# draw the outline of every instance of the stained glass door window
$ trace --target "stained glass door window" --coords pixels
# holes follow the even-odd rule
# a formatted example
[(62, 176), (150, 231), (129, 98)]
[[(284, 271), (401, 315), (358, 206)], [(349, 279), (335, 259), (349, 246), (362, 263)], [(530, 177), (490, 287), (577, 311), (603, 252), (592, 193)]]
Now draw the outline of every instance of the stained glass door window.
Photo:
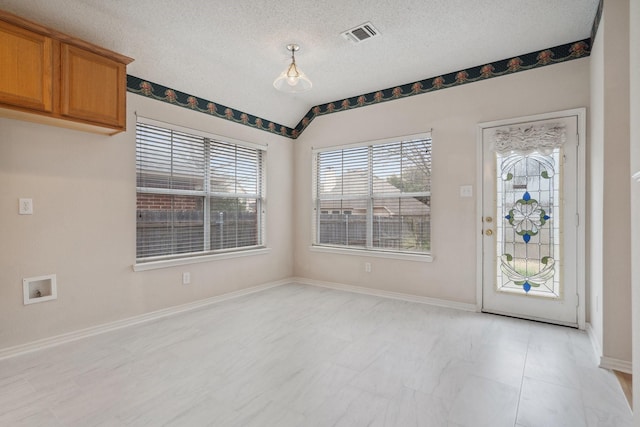
[(561, 297), (561, 235), (559, 226), (561, 222), (562, 212), (560, 193), (562, 177), (561, 164), (562, 148), (554, 148), (549, 155), (536, 152), (526, 154), (510, 153), (503, 155), (496, 152), (497, 188), (496, 245), (497, 252), (496, 285), (498, 291), (553, 298)]

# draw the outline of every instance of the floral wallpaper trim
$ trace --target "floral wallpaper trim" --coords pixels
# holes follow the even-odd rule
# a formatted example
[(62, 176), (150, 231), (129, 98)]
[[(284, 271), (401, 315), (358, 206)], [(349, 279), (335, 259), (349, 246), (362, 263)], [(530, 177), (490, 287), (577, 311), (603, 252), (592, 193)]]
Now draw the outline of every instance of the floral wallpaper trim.
[(590, 39), (566, 44), (475, 67), (470, 68), (390, 88), (316, 106), (311, 109), (294, 129), (294, 138), (302, 133), (315, 117), (356, 108), (444, 89), (506, 75), (589, 56), (590, 52)]
[(281, 135), (290, 138), (295, 138), (294, 133), (294, 129), (223, 105), (175, 90), (159, 84), (150, 82), (131, 75), (127, 75), (127, 91), (133, 93), (186, 108), (220, 118), (224, 119), (272, 133)]
[(219, 104), (132, 76), (127, 74), (127, 91), (231, 121), (292, 139), (298, 138), (315, 117), (421, 94), (502, 76), (590, 56), (591, 39), (582, 40), (462, 70), (414, 82), (316, 106), (311, 109), (293, 129), (289, 127)]

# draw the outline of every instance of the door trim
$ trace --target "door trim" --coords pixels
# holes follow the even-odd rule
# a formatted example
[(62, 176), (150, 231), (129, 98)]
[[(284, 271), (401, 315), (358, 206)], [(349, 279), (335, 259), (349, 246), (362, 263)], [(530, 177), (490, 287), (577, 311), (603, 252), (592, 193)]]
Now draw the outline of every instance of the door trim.
[(476, 162), (477, 168), (476, 185), (478, 189), (476, 203), (476, 293), (476, 310), (481, 313), (483, 306), (483, 226), (482, 217), (484, 196), (483, 191), (483, 130), (487, 128), (517, 124), (530, 121), (536, 121), (577, 116), (578, 146), (578, 153), (577, 200), (578, 219), (577, 234), (576, 275), (578, 299), (577, 316), (579, 329), (584, 330), (586, 326), (586, 262), (586, 237), (585, 233), (586, 193), (586, 108), (572, 109), (481, 123), (477, 124), (477, 137)]

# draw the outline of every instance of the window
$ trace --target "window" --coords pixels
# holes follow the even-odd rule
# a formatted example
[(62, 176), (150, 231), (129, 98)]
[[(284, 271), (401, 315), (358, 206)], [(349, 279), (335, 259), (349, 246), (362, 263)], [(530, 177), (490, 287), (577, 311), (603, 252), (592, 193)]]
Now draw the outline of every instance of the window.
[(262, 247), (264, 222), (263, 199), (264, 147), (244, 143), (223, 141), (216, 137), (193, 130), (186, 130), (139, 118), (136, 130), (137, 199), (137, 262), (142, 262)]
[(314, 152), (314, 245), (341, 247), (369, 250), (428, 254), (430, 250), (430, 216), (431, 138), (429, 133), (416, 136), (337, 149), (318, 150)]

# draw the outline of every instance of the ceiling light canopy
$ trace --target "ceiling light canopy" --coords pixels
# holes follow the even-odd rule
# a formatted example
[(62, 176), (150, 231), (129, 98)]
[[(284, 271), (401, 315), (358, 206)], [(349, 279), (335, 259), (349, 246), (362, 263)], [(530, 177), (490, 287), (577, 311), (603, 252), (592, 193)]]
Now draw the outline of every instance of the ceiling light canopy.
[(312, 85), (311, 81), (306, 76), (297, 66), (295, 60), (295, 52), (299, 50), (299, 46), (296, 44), (288, 44), (287, 48), (291, 53), (291, 63), (286, 70), (282, 72), (274, 82), (273, 85), (277, 90), (288, 93), (300, 93), (305, 92), (311, 89)]

